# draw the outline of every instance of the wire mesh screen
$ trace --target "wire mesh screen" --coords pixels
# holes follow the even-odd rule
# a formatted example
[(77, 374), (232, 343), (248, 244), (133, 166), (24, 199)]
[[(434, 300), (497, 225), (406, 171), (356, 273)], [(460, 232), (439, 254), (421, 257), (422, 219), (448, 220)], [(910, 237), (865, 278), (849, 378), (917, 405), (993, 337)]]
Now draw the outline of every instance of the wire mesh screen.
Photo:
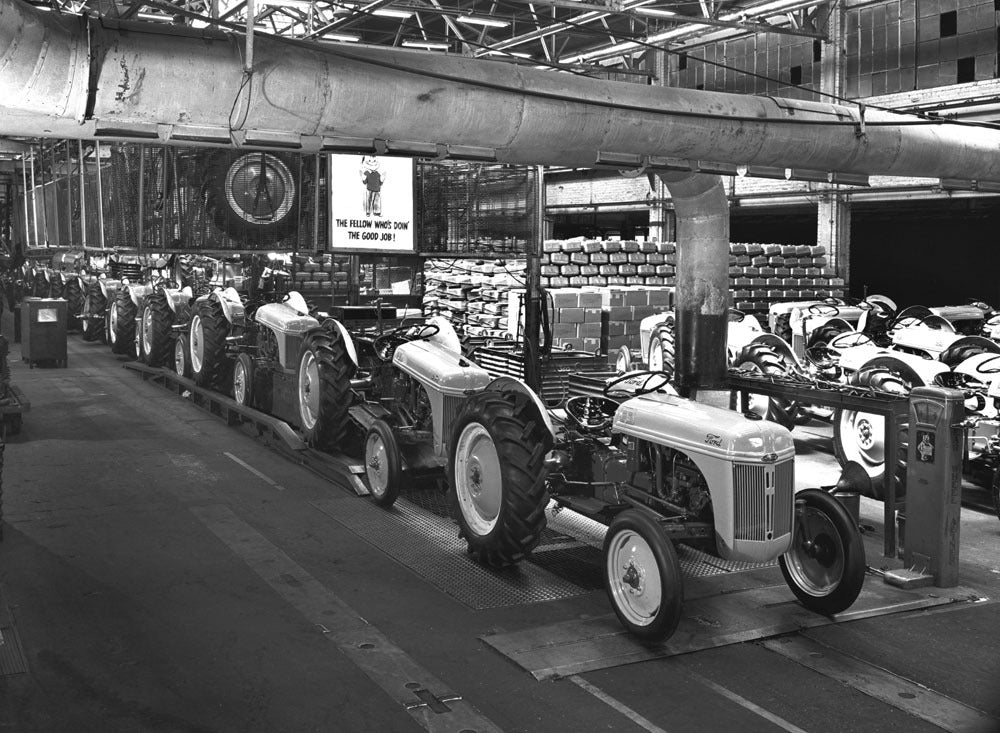
[(419, 228), (419, 251), (427, 253), (458, 254), (496, 254), (523, 255), (537, 230), (537, 195), (538, 179), (536, 169), (530, 167), (442, 161), (438, 162), (420, 162), (417, 167), (416, 209)]

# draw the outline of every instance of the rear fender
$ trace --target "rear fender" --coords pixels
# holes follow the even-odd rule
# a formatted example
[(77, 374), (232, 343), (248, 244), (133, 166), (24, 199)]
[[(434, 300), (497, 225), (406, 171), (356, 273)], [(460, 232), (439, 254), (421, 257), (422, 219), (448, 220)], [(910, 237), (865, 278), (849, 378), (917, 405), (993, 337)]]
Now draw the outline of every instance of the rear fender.
[(172, 312), (176, 314), (181, 306), (188, 304), (193, 296), (193, 292), (190, 286), (186, 286), (182, 290), (165, 288), (164, 292), (167, 298), (167, 302)]
[(757, 337), (747, 346), (760, 343), (772, 348), (782, 359), (792, 367), (804, 371), (804, 367), (792, 350), (791, 346), (783, 339), (776, 335), (764, 333)]
[(353, 340), (349, 332), (344, 325), (335, 319), (329, 318), (323, 322), (323, 327), (328, 329), (338, 331), (345, 344), (345, 348), (349, 356), (356, 368), (360, 367), (357, 350)]
[(213, 293), (220, 303), (227, 321), (232, 324), (242, 325), (244, 320), (245, 310), (237, 292), (234, 288), (230, 287), (223, 290), (218, 290)]
[(899, 373), (912, 382), (914, 374), (925, 386), (934, 383), (934, 378), (937, 374), (951, 371), (948, 367), (939, 361), (924, 359), (918, 356), (902, 353), (897, 354), (889, 354), (875, 357), (861, 366), (859, 371), (869, 368), (883, 367)]
[(516, 377), (504, 376), (491, 381), (486, 387), (484, 391), (495, 391), (502, 392), (515, 391), (524, 393), (530, 398), (537, 408), (538, 414), (553, 440), (555, 440), (555, 430), (546, 407), (538, 395), (528, 387), (526, 383)]
[(151, 285), (136, 284), (128, 286), (129, 297), (140, 312), (146, 300), (153, 289)]
[[(462, 354), (461, 342), (454, 328), (448, 319), (440, 315), (436, 315), (427, 318), (425, 322), (426, 326), (436, 326), (437, 330), (434, 334), (427, 336), (424, 340), (438, 345), (456, 354)], [(421, 327), (417, 325), (417, 330)]]

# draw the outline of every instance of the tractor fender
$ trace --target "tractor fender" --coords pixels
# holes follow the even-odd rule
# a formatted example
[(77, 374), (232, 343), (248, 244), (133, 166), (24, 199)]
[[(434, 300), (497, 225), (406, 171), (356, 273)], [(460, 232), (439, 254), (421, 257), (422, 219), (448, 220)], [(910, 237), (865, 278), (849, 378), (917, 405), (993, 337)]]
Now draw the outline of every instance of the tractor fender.
[(128, 287), (129, 296), (132, 301), (141, 312), (145, 300), (153, 290), (152, 285), (139, 284), (130, 284)]
[(787, 363), (796, 369), (805, 370), (789, 344), (783, 339), (776, 335), (772, 334), (764, 333), (753, 339), (748, 346), (755, 344), (763, 344), (774, 350)]
[(425, 322), (426, 326), (436, 326), (437, 330), (434, 334), (427, 336), (424, 340), (438, 345), (456, 354), (462, 355), (462, 349), (461, 342), (454, 328), (448, 319), (440, 315), (436, 315), (427, 318)]
[(189, 285), (181, 289), (164, 288), (164, 292), (167, 298), (167, 302), (172, 312), (176, 314), (181, 306), (189, 303), (193, 295), (192, 289)]
[(357, 350), (352, 337), (346, 327), (334, 318), (328, 318), (323, 323), (323, 327), (331, 330), (335, 330), (339, 333), (345, 344), (345, 348), (351, 360), (357, 369), (360, 365)]
[(528, 386), (524, 381), (518, 378), (509, 376), (503, 376), (495, 379), (488, 384), (484, 391), (497, 391), (501, 392), (512, 391), (519, 391), (529, 396), (536, 406), (538, 413), (550, 435), (555, 440), (555, 430), (547, 409), (539, 396), (532, 390)]
[(903, 353), (889, 353), (877, 356), (863, 364), (858, 371), (870, 368), (884, 367), (897, 372), (910, 379), (915, 375), (926, 385), (932, 384), (937, 374), (951, 371), (947, 366), (938, 361), (926, 359), (919, 356)]
[(244, 321), (245, 309), (243, 304), (236, 290), (229, 286), (228, 288), (217, 290), (211, 294), (220, 302), (227, 321), (232, 324), (242, 325)]
[(119, 280), (109, 279), (100, 279), (99, 283), (102, 293), (106, 300), (110, 300), (115, 296), (117, 289), (121, 286), (121, 282)]

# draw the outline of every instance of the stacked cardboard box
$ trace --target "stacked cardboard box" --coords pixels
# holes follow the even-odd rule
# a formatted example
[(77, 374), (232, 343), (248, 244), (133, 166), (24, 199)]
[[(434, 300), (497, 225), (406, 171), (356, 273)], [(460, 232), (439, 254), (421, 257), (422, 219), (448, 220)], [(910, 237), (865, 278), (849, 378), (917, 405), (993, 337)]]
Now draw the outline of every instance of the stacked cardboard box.
[(541, 263), (542, 286), (551, 288), (626, 285), (673, 285), (674, 267), (676, 263), (676, 244), (671, 242), (608, 241), (573, 239), (569, 240), (548, 240), (543, 243), (543, 255)]
[(343, 294), (347, 292), (349, 273), (349, 260), (347, 256), (325, 254), (314, 257), (305, 255), (298, 256), (296, 261), (292, 287), (300, 292), (307, 299), (311, 296), (335, 294)]
[(730, 278), (734, 307), (747, 312), (765, 312), (771, 303), (778, 301), (844, 296), (844, 280), (837, 276), (826, 255), (826, 246), (748, 243), (733, 243), (730, 247)]

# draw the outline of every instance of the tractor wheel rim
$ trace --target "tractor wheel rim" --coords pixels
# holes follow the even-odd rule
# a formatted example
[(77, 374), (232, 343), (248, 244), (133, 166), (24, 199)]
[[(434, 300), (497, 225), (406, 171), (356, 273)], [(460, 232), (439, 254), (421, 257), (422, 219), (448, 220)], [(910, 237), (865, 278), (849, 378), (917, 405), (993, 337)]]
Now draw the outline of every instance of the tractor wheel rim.
[(301, 417), (305, 428), (309, 430), (313, 429), (318, 422), (320, 407), (319, 374), (318, 363), (312, 351), (308, 351), (304, 354), (300, 364), (298, 384), (298, 391)]
[(857, 462), (869, 468), (881, 467), (885, 460), (884, 432), (885, 428), (884, 418), (878, 415), (854, 411), (845, 411), (842, 417), (841, 434), (847, 436), (843, 446), (846, 458)]
[(646, 626), (654, 620), (662, 602), (663, 590), (655, 556), (651, 547), (641, 535), (634, 531), (625, 529), (617, 533), (611, 540), (606, 557), (606, 571), (612, 596), (616, 606), (631, 623), (637, 626)]
[(828, 595), (835, 590), (843, 577), (845, 551), (836, 527), (827, 514), (812, 507), (804, 507), (798, 515), (792, 547), (785, 556), (787, 569), (795, 581), (797, 586), (814, 596), (821, 597)]
[(117, 342), (117, 330), (118, 324), (117, 307), (113, 305), (110, 310), (109, 321), (110, 327), (109, 339), (113, 345)]
[(239, 404), (246, 404), (247, 388), (247, 376), (244, 365), (241, 361), (237, 361), (234, 368), (233, 381), (234, 397)]
[(143, 311), (141, 328), (142, 338), (142, 344), (144, 353), (148, 355), (152, 349), (152, 324), (153, 320), (152, 309), (147, 306)]
[(175, 372), (180, 375), (183, 375), (185, 370), (185, 360), (183, 344), (179, 337), (175, 343), (174, 352), (174, 364)]
[(469, 526), (477, 535), (484, 536), (493, 530), (499, 518), (503, 495), (500, 459), (493, 438), (483, 425), (473, 422), (464, 428), (459, 438), (456, 450), (455, 481), (459, 507)]
[(378, 496), (384, 495), (388, 487), (388, 462), (386, 446), (381, 436), (372, 431), (367, 438), (365, 448), (365, 463), (366, 473), (371, 491)]
[(203, 366), (204, 352), (204, 336), (202, 322), (200, 316), (197, 315), (192, 319), (190, 331), (190, 355), (192, 370), (199, 374)]

